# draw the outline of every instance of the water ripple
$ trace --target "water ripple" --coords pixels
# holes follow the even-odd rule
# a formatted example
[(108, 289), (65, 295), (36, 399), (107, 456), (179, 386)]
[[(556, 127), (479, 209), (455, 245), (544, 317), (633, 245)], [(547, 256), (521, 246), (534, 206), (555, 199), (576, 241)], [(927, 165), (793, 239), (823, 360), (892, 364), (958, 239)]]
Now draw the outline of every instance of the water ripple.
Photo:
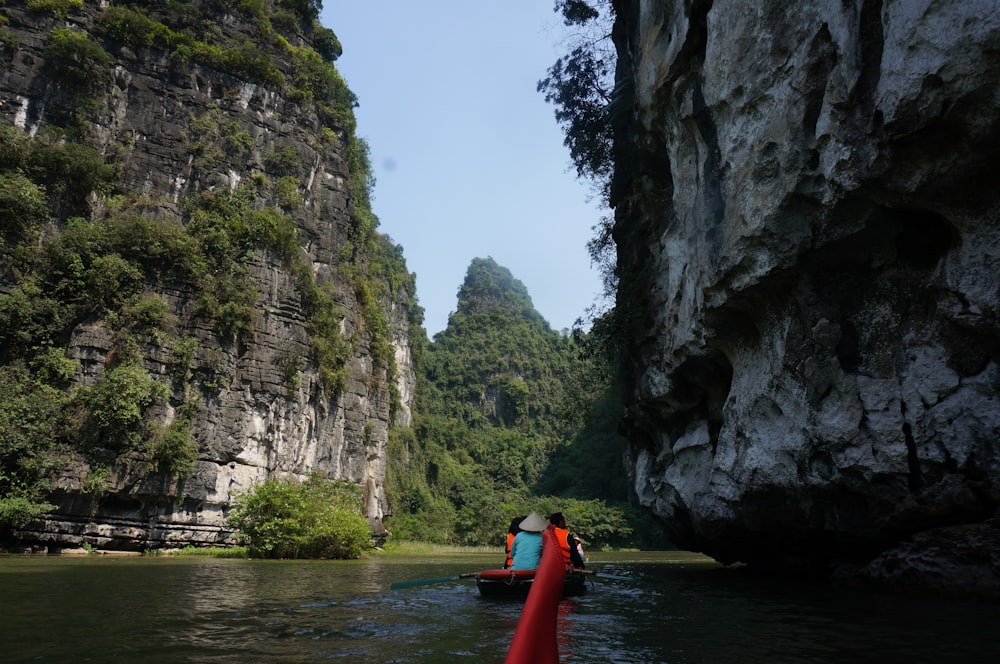
[[(522, 603), (480, 599), (472, 581), (457, 581), (388, 591), (393, 581), (450, 576), (490, 564), (481, 558), (454, 560), (379, 560), (336, 562), (97, 560), (68, 561), (0, 559), (0, 648), (5, 664), (99, 662), (157, 664), (306, 664), (331, 660), (353, 664), (469, 661), (484, 664), (502, 662), (519, 617)], [(699, 664), (706, 662), (817, 664), (905, 659), (909, 664), (1000, 661), (994, 626), (1000, 623), (1000, 606), (865, 595), (824, 587), (756, 579), (718, 569), (668, 563), (595, 564), (592, 569), (626, 579), (594, 579), (588, 594), (561, 602), (557, 624), (561, 661), (576, 664)]]

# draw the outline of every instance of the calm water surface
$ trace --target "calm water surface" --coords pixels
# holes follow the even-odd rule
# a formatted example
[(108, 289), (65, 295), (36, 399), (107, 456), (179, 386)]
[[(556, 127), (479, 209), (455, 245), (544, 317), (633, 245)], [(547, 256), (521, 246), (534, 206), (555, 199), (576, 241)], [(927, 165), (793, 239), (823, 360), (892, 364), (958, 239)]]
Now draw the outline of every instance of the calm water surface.
[[(455, 662), (502, 663), (523, 603), (480, 598), (471, 579), (390, 591), (392, 582), (452, 576), (496, 565), (500, 556), (460, 554), (429, 557), (377, 557), (362, 561), (256, 561), (190, 558), (0, 557), (0, 662), (71, 662), (243, 664), (335, 662)], [(601, 574), (635, 579), (595, 578), (586, 595), (561, 602), (558, 627), (562, 663), (689, 663), (1000, 662), (1000, 606), (994, 604), (894, 597), (815, 585), (760, 579), (705, 563), (688, 553), (593, 555), (589, 567)]]

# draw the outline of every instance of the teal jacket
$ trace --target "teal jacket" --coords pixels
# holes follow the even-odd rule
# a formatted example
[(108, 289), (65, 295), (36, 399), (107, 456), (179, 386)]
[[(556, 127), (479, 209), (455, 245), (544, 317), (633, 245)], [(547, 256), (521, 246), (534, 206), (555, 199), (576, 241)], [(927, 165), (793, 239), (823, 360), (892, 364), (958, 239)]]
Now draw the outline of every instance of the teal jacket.
[(522, 531), (515, 536), (511, 550), (512, 564), (510, 569), (537, 569), (540, 560), (542, 551), (542, 538), (541, 533), (526, 531)]

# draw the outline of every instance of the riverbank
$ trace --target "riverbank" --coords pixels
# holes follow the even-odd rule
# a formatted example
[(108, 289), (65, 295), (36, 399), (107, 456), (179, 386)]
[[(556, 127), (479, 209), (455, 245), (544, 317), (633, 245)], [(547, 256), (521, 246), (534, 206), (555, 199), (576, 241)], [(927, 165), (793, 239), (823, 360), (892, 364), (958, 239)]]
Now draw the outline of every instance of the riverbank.
[[(1, 549), (0, 555), (15, 556), (63, 556), (74, 557), (97, 556), (120, 557), (196, 557), (230, 559), (247, 559), (251, 557), (246, 546), (228, 547), (189, 547), (169, 549), (150, 549), (143, 552), (98, 549), (86, 545), (82, 547), (64, 548), (26, 547), (19, 549)], [(380, 547), (374, 547), (366, 552), (363, 558), (400, 558), (475, 555), (496, 555), (499, 565), (502, 561), (505, 552), (501, 546), (465, 546), (401, 540), (388, 542)], [(650, 556), (662, 556), (663, 551), (643, 551), (636, 549), (616, 549), (605, 551), (594, 551), (592, 558), (599, 560), (627, 560), (642, 562)], [(677, 562), (698, 562), (715, 563), (712, 559), (690, 552), (674, 551)]]
[(375, 555), (426, 555), (474, 553), (496, 553), (503, 556), (504, 551), (502, 546), (468, 546), (440, 544), (416, 541), (388, 541), (382, 546), (375, 549)]

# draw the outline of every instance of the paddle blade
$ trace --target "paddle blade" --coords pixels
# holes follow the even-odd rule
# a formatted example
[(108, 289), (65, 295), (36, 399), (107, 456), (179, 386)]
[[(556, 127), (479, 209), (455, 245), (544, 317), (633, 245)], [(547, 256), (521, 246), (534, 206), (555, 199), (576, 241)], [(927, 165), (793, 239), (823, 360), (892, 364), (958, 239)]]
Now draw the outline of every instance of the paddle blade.
[(412, 587), (447, 582), (459, 579), (456, 575), (451, 577), (445, 577), (429, 579), (423, 579), (401, 582), (393, 583), (389, 586), (391, 590), (395, 590)]
[(448, 582), (476, 576), (478, 572), (462, 573), (455, 576), (424, 579), (392, 583), (389, 589), (395, 590), (417, 586)]

